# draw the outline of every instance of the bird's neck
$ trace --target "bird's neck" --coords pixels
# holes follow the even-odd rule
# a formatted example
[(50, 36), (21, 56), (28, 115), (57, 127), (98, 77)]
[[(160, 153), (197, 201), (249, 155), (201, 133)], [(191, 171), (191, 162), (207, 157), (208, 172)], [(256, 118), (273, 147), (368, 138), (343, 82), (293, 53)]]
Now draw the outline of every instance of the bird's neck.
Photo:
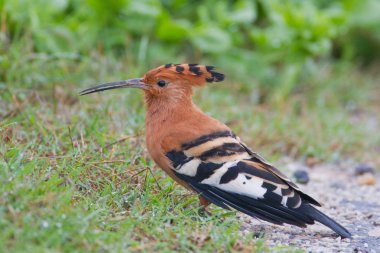
[(168, 101), (164, 99), (154, 99), (146, 100), (147, 109), (146, 122), (147, 130), (154, 128), (161, 128), (174, 123), (185, 120), (188, 116), (201, 113), (199, 109), (193, 104), (191, 97), (184, 97), (175, 101)]
[(169, 166), (167, 163), (168, 162), (163, 155), (166, 152), (162, 150), (162, 145), (164, 140), (176, 133), (182, 133), (181, 128), (175, 127), (180, 124), (189, 120), (193, 115), (202, 114), (192, 102), (191, 98), (184, 98), (181, 100), (176, 102), (168, 103), (164, 100), (158, 99), (145, 100), (147, 106), (146, 121), (146, 142), (149, 153), (155, 162), (160, 166), (165, 168)]

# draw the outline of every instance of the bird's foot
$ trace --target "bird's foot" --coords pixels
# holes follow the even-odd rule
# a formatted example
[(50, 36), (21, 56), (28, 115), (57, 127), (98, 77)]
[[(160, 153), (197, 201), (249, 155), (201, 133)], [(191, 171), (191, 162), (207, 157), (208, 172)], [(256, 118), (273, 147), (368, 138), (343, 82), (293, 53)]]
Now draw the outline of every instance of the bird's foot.
[(199, 196), (200, 206), (200, 208), (198, 210), (198, 215), (202, 217), (210, 217), (212, 215), (211, 212), (208, 211), (207, 208), (210, 204), (210, 202), (206, 200), (206, 199), (201, 196)]
[(198, 215), (201, 217), (208, 217), (212, 216), (212, 213), (208, 211), (206, 207), (202, 206), (198, 209)]

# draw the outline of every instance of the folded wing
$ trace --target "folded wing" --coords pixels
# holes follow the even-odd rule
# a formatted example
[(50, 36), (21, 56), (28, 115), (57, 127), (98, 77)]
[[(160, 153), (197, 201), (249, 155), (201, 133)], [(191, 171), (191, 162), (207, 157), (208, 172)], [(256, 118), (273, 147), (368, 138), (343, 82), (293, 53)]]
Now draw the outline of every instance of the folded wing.
[(203, 136), (191, 142), (182, 145), (182, 150), (172, 150), (165, 155), (171, 160), (173, 169), (177, 177), (188, 183), (199, 194), (214, 204), (227, 209), (233, 208), (254, 217), (277, 224), (287, 223), (303, 227), (314, 223), (314, 219), (301, 211), (305, 205), (316, 205), (320, 206), (318, 202), (304, 193), (292, 182), (288, 178), (258, 155), (248, 148), (230, 131), (225, 131)]

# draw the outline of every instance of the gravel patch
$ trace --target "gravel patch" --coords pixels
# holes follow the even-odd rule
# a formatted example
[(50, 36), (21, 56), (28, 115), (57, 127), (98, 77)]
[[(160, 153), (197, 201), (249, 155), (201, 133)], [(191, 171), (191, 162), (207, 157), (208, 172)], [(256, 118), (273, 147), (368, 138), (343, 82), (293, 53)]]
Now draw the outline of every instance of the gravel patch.
[[(321, 252), (325, 253), (332, 252), (371, 252), (375, 253), (380, 252), (380, 176), (375, 174), (374, 180), (378, 183), (371, 185), (361, 185), (355, 172), (355, 164), (348, 164), (321, 164), (308, 169), (310, 181), (307, 185), (299, 185), (301, 189), (313, 197), (322, 204), (322, 208), (318, 208), (347, 228), (354, 236), (350, 239), (342, 239), (329, 229), (321, 224), (317, 223), (304, 229), (288, 225), (280, 226), (257, 220), (244, 215), (239, 216), (243, 221), (242, 231), (245, 233), (254, 231), (255, 235), (263, 234), (267, 241), (269, 247), (291, 246), (295, 248), (303, 249), (306, 252)], [(278, 164), (287, 165), (283, 170), (289, 176), (300, 167), (305, 168), (302, 164), (284, 160)]]

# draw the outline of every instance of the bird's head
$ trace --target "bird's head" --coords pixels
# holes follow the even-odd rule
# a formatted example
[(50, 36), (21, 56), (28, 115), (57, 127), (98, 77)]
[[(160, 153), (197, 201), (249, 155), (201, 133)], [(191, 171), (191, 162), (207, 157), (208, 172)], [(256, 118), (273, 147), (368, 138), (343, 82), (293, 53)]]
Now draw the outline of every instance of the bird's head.
[(186, 97), (190, 97), (192, 93), (192, 87), (205, 85), (206, 83), (219, 82), (224, 80), (224, 75), (215, 71), (214, 68), (215, 67), (195, 64), (166, 64), (149, 71), (141, 78), (132, 79), (102, 84), (86, 89), (80, 92), (80, 95), (84, 95), (96, 92), (113, 89), (122, 88), (138, 88), (144, 90), (146, 100), (148, 102), (157, 100), (162, 101), (178, 101)]

